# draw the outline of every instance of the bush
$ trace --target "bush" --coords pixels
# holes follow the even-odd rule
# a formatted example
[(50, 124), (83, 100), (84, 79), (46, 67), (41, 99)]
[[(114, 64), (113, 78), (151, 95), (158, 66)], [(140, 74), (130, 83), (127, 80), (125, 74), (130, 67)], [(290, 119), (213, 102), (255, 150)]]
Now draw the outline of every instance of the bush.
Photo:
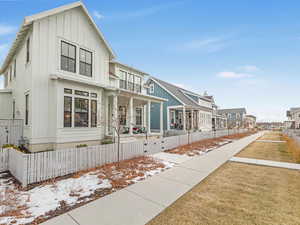
[(113, 141), (110, 139), (105, 139), (107, 140), (102, 140), (101, 143), (103, 145), (109, 144), (113, 144)]
[(84, 148), (89, 146), (86, 144), (80, 144), (75, 146), (77, 147), (75, 148)]

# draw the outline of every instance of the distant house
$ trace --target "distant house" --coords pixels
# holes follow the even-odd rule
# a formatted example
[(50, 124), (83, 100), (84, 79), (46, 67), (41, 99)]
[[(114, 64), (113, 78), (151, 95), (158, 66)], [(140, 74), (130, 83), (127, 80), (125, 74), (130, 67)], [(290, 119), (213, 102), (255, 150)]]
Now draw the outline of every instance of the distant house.
[(222, 115), (227, 118), (227, 124), (228, 128), (243, 128), (244, 126), (244, 121), (246, 114), (246, 109), (244, 108), (233, 108), (229, 109), (222, 109), (218, 110), (218, 114)]
[[(163, 127), (165, 131), (171, 131), (169, 130), (178, 131), (195, 130), (208, 131), (212, 130), (212, 116), (213, 106), (212, 99), (202, 95), (189, 91), (177, 86), (150, 76), (147, 82), (148, 90), (148, 94), (150, 95), (169, 100), (163, 103), (163, 120), (164, 122)], [(151, 128), (159, 128), (159, 118), (158, 120), (159, 112), (158, 105), (153, 104), (151, 111)]]
[(216, 104), (213, 96), (209, 96), (205, 91), (204, 96), (205, 98), (211, 99), (212, 103), (212, 129), (215, 130), (226, 129), (227, 127), (227, 117), (225, 115), (219, 114), (218, 110), (218, 106)]
[(246, 115), (244, 121), (244, 126), (245, 128), (249, 128), (252, 129), (256, 127), (256, 117), (252, 115)]
[(292, 107), (294, 108), (289, 108), (291, 109), (287, 111), (287, 115), (288, 121), (284, 124), (288, 125), (286, 124), (290, 125), (289, 129), (300, 129), (300, 107)]

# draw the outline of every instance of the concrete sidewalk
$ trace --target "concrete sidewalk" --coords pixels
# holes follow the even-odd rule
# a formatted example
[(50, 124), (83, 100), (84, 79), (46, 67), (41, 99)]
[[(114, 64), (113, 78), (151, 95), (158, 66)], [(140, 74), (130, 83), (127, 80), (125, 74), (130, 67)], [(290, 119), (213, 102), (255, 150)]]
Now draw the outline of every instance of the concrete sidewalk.
[(236, 157), (232, 157), (230, 160), (230, 161), (243, 163), (250, 164), (265, 166), (276, 167), (289, 169), (300, 170), (300, 164), (293, 163), (281, 162), (269, 160), (265, 160), (250, 158)]
[[(55, 218), (45, 222), (44, 225), (144, 225), (166, 208), (204, 179), (211, 173), (230, 159), (236, 154), (263, 134), (259, 133), (233, 142), (216, 149), (204, 155), (189, 158), (181, 157), (175, 167), (145, 180), (129, 186), (128, 187), (99, 199)], [(174, 156), (160, 155), (166, 159), (169, 157), (170, 161), (174, 161), (179, 160)]]

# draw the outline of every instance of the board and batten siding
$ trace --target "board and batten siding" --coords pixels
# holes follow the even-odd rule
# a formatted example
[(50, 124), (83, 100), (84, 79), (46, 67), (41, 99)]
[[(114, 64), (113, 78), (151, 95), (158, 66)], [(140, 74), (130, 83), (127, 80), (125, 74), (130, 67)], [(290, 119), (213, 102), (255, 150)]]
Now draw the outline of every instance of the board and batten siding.
[[(50, 79), (50, 75), (62, 75), (70, 78), (74, 78), (80, 81), (93, 83), (97, 85), (109, 85), (109, 64), (110, 54), (105, 44), (99, 37), (94, 28), (90, 23), (88, 18), (80, 7), (74, 8), (33, 22), (33, 33), (32, 44), (33, 48), (32, 59), (33, 63), (32, 74), (33, 75), (32, 84), (33, 88), (31, 93), (32, 111), (32, 134), (31, 143), (50, 143), (58, 140), (63, 141), (64, 137), (69, 141), (74, 141), (81, 134), (81, 139), (88, 140), (92, 140), (96, 137), (101, 137), (101, 128), (95, 129), (88, 128), (74, 130), (78, 135), (74, 135), (74, 140), (70, 137), (70, 133), (59, 131), (63, 125), (63, 82), (59, 80), (55, 81)], [(63, 40), (77, 46), (76, 56), (79, 57), (79, 48), (81, 47), (92, 52), (93, 56), (92, 78), (79, 75), (78, 59), (77, 62), (77, 69), (76, 73), (72, 73), (60, 70), (60, 61), (61, 47), (60, 43)], [(72, 82), (67, 82), (78, 90), (96, 90), (93, 86)], [(99, 94), (99, 98), (102, 98), (101, 93), (101, 88), (98, 88)]]
[[(165, 90), (162, 88), (156, 83), (150, 80), (149, 83), (150, 84), (154, 84), (154, 93), (147, 92), (149, 93), (149, 94), (154, 96), (163, 98), (169, 100), (165, 102), (163, 104), (163, 129), (166, 130), (167, 130), (167, 108), (170, 106), (175, 106), (182, 105), (181, 103)], [(151, 108), (151, 129), (160, 129), (160, 105), (155, 103), (152, 103)]]

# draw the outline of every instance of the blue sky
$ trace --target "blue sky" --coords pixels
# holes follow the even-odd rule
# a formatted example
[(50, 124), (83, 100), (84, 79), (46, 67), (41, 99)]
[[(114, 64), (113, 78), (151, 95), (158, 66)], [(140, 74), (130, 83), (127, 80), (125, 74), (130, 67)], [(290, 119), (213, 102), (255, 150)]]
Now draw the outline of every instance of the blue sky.
[[(84, 2), (108, 41), (116, 53), (119, 61), (136, 67), (154, 76), (200, 93), (206, 91), (214, 96), (219, 107), (246, 107), (248, 112), (257, 116), (259, 120), (277, 121), (285, 119), (285, 112), (288, 107), (299, 106), (300, 62), (300, 25), (299, 21), (300, 1), (260, 1), (256, 0), (246, 1), (231, 0), (223, 1), (175, 0), (171, 1), (151, 0), (96, 1), (86, 0)], [(56, 7), (73, 1), (50, 1), (0, 0), (0, 62), (2, 62), (20, 24), (25, 16)], [(0, 87), (3, 82), (0, 77)]]

